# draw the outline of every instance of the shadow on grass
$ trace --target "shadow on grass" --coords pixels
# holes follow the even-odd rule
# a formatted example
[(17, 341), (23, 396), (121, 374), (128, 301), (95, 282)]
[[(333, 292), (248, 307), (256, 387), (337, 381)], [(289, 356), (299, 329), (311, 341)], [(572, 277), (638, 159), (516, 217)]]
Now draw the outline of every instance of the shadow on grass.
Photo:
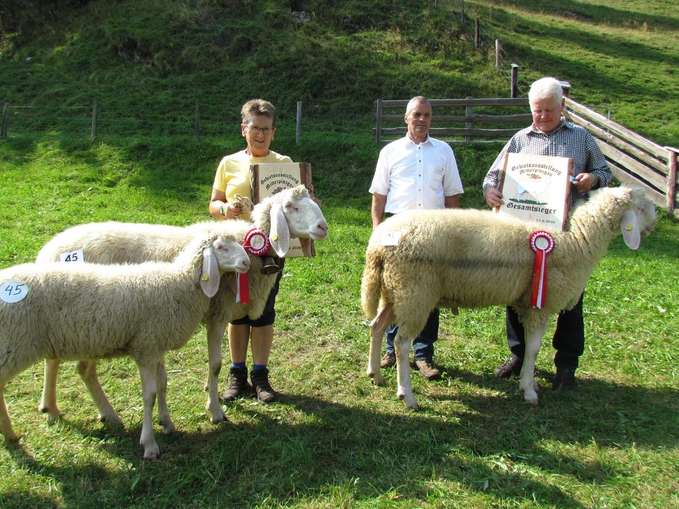
[[(399, 498), (427, 499), (432, 496), (431, 481), (459, 484), (468, 492), (506, 501), (570, 507), (584, 507), (573, 496), (549, 480), (541, 481), (534, 471), (569, 477), (584, 483), (606, 483), (612, 478), (627, 474), (620, 467), (589, 456), (581, 458), (554, 451), (554, 444), (622, 448), (629, 447), (652, 448), (675, 447), (679, 442), (679, 394), (677, 390), (618, 385), (594, 378), (579, 378), (577, 390), (554, 394), (541, 379), (541, 404), (534, 409), (520, 399), (517, 380), (504, 381), (488, 375), (448, 367), (443, 380), (429, 385), (437, 395), (417, 395), (423, 410), (390, 413), (323, 400), (301, 394), (284, 394), (280, 403), (266, 406), (244, 399), (226, 409), (232, 421), (215, 427), (206, 422), (195, 432), (177, 432), (170, 435), (156, 434), (163, 455), (158, 462), (143, 462), (138, 444), (140, 423), (124, 430), (96, 429), (68, 420), (63, 423), (112, 455), (134, 466), (130, 469), (105, 469), (99, 464), (61, 458), (57, 467), (39, 463), (19, 445), (11, 453), (18, 466), (43, 477), (52, 477), (61, 487), (66, 506), (83, 506), (83, 482), (91, 487), (86, 495), (93, 500), (105, 495), (123, 505), (143, 501), (149, 507), (171, 505), (187, 495), (195, 506), (272, 503), (328, 497), (328, 486), (344, 486), (356, 501), (371, 501), (390, 493)], [(383, 391), (385, 399), (395, 397), (389, 379), (385, 388), (374, 388), (366, 381), (356, 383), (362, 391)], [(444, 400), (461, 404), (460, 411), (441, 412)], [(36, 507), (48, 507), (55, 502), (43, 496), (29, 502)], [(487, 391), (456, 390), (456, 384), (467, 384)], [(445, 388), (446, 379), (454, 381), (452, 388)], [(7, 500), (20, 495), (8, 493)]]
[(573, 0), (562, 0), (555, 2), (548, 0), (498, 0), (495, 4), (515, 6), (525, 10), (586, 22), (599, 23), (613, 26), (630, 27), (645, 24), (652, 28), (656, 27), (669, 30), (679, 30), (679, 20), (670, 17), (618, 9), (607, 5), (595, 5), (591, 3), (584, 3)]

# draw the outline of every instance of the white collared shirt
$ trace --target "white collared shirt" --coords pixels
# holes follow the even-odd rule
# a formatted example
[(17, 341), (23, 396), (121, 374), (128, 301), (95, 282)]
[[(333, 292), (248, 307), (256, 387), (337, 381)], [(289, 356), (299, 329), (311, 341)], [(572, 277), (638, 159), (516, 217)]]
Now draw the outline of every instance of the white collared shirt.
[(385, 212), (395, 214), (411, 209), (437, 209), (444, 208), (444, 197), (464, 193), (453, 151), (447, 143), (431, 137), (419, 144), (412, 141), (409, 137), (405, 136), (386, 145), (380, 152), (375, 172), (369, 192), (387, 196)]

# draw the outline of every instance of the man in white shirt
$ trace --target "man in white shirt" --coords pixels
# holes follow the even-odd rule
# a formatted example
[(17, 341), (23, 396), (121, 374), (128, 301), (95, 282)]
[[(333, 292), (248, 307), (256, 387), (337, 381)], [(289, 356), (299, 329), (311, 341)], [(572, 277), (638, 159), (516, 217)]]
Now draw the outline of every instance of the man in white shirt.
[[(372, 195), (371, 213), (373, 229), (384, 220), (385, 214), (392, 215), (411, 209), (435, 209), (459, 207), (459, 199), (463, 189), (453, 151), (447, 143), (429, 136), (432, 118), (432, 106), (426, 97), (416, 96), (408, 102), (404, 118), (407, 126), (407, 135), (388, 144), (380, 152), (374, 176), (369, 191)], [(433, 309), (423, 330), (413, 341), (416, 366), (425, 378), (432, 380), (440, 377), (440, 371), (433, 365), (434, 343), (438, 337), (439, 309)], [(395, 365), (394, 341), (399, 329), (393, 325), (387, 331), (387, 349), (381, 363), (382, 368)]]

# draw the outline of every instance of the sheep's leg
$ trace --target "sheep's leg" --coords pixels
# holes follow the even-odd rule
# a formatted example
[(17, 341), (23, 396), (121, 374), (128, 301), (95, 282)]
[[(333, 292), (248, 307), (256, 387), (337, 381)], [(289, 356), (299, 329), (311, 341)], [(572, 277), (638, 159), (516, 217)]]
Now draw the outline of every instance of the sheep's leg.
[(11, 423), (7, 410), (4, 397), (4, 384), (0, 384), (0, 431), (7, 441), (17, 441), (18, 437), (13, 431)]
[(167, 403), (167, 376), (163, 358), (158, 362), (157, 369), (157, 388), (158, 410), (158, 417), (160, 425), (163, 427), (163, 432), (167, 434), (171, 433), (175, 431), (175, 426), (171, 419)]
[(418, 405), (413, 393), (410, 381), (408, 356), (410, 343), (410, 339), (403, 336), (400, 332), (400, 330), (394, 343), (396, 356), (397, 376), (397, 397), (403, 400), (407, 408), (413, 409), (417, 409)]
[(56, 387), (59, 367), (60, 363), (60, 359), (46, 359), (44, 366), (44, 374), (43, 389), (40, 403), (38, 408), (40, 412), (48, 414), (48, 424), (54, 424), (62, 414), (57, 404)]
[(159, 447), (155, 439), (153, 428), (153, 408), (155, 403), (157, 388), (158, 362), (150, 362), (143, 365), (138, 363), (139, 370), (142, 384), (142, 390), (144, 409), (143, 422), (140, 440), (140, 444), (144, 449), (143, 459), (157, 459), (160, 454)]
[(535, 366), (537, 355), (540, 349), (542, 338), (546, 330), (547, 322), (543, 320), (525, 327), (525, 351), (524, 358), (520, 375), (520, 389), (524, 391), (524, 399), (529, 403), (535, 405), (538, 403), (537, 387), (534, 376), (535, 372)]
[(206, 404), (206, 409), (211, 415), (211, 423), (216, 424), (229, 420), (225, 415), (219, 400), (218, 387), (219, 376), (222, 365), (222, 358), (221, 345), (225, 331), (226, 323), (213, 319), (209, 319), (207, 323), (208, 359), (208, 373), (207, 388), (208, 396)]
[(110, 425), (117, 426), (123, 426), (122, 421), (110, 403), (100, 384), (97, 376), (95, 360), (82, 360), (78, 362), (77, 370), (80, 376), (87, 388), (98, 409), (100, 421), (104, 422)]
[(380, 359), (382, 339), (387, 326), (393, 321), (393, 309), (389, 304), (379, 311), (378, 315), (373, 320), (370, 325), (371, 329), (371, 340), (368, 360), (367, 375), (372, 378), (375, 385), (381, 385), (385, 382), (380, 372)]

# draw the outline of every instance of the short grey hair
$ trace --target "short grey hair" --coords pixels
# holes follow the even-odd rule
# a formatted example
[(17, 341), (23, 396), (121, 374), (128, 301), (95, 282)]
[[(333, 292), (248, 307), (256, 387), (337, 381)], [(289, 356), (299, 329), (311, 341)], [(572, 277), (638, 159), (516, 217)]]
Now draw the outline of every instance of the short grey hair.
[(247, 125), (251, 122), (254, 116), (264, 116), (272, 119), (272, 125), (275, 126), (276, 122), (276, 113), (275, 108), (272, 103), (266, 100), (260, 98), (258, 99), (252, 99), (248, 101), (242, 106), (241, 110), (242, 124)]
[(528, 94), (529, 102), (531, 103), (542, 100), (548, 99), (552, 99), (560, 105), (563, 100), (563, 89), (561, 83), (553, 77), (544, 77), (532, 83)]
[(431, 108), (431, 106), (430, 101), (424, 96), (416, 96), (412, 98), (411, 98), (407, 104), (405, 113), (405, 117), (407, 117), (410, 112), (415, 108), (418, 103), (425, 103), (430, 105)]

